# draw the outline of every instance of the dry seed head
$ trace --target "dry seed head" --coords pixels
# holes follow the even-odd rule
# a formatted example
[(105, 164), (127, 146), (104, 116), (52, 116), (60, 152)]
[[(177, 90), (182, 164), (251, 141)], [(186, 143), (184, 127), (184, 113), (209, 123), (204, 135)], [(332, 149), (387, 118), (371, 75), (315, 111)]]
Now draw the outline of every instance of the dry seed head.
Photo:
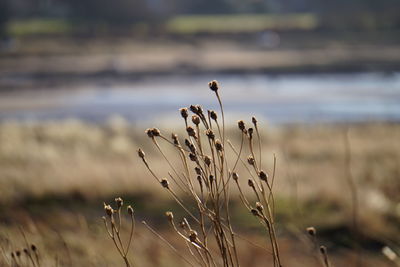
[(192, 229), (189, 233), (189, 240), (192, 242), (196, 242), (197, 238), (197, 232), (193, 230)]
[(239, 177), (238, 173), (234, 172), (232, 174), (232, 178), (236, 181), (237, 181)]
[(208, 138), (212, 140), (214, 140), (215, 136), (214, 132), (210, 129), (209, 129), (205, 131), (205, 133)]
[(193, 115), (192, 117), (192, 121), (195, 125), (199, 125), (200, 123), (200, 117), (196, 115)]
[(320, 251), (323, 255), (327, 255), (327, 248), (325, 246), (321, 245), (320, 247)]
[(309, 235), (314, 237), (315, 235), (316, 237), (316, 229), (313, 227), (307, 227), (306, 230)]
[(256, 128), (257, 126), (257, 120), (253, 115), (252, 120), (252, 122)]
[(149, 138), (153, 138), (154, 137), (153, 132), (151, 128), (149, 128), (145, 130), (145, 132)]
[(247, 159), (247, 160), (250, 165), (254, 165), (255, 163), (255, 161), (252, 155), (249, 155)]
[(209, 165), (210, 167), (211, 162), (211, 158), (209, 156), (205, 155), (204, 157), (204, 161), (208, 167)]
[(248, 179), (248, 185), (253, 188), (254, 186), (254, 180), (252, 179)]
[(192, 105), (191, 104), (190, 109), (193, 113), (198, 114), (199, 112), (197, 108), (197, 105)]
[(111, 217), (113, 215), (114, 211), (112, 207), (111, 206), (104, 203), (104, 209), (107, 216)]
[(223, 150), (223, 146), (220, 140), (217, 139), (215, 142), (215, 146), (217, 151), (222, 151)]
[(167, 211), (165, 214), (169, 222), (172, 222), (174, 217), (172, 212), (171, 211)]
[(196, 132), (193, 127), (189, 126), (186, 128), (186, 130), (189, 136), (196, 137)]
[(26, 248), (25, 249), (24, 247), (23, 252), (28, 255), (30, 254), (28, 249)]
[(248, 127), (248, 133), (250, 138), (252, 138), (254, 130), (252, 130), (254, 129), (250, 127), (249, 129)]
[(195, 171), (197, 175), (201, 175), (201, 169), (199, 167), (195, 167)]
[(132, 216), (134, 212), (134, 211), (131, 205), (130, 204), (127, 208), (128, 214)]
[(145, 155), (144, 151), (140, 148), (139, 148), (137, 152), (138, 152), (138, 156), (143, 159), (144, 159)]
[(16, 256), (19, 257), (21, 256), (21, 251), (17, 250), (18, 251), (15, 251)]
[(219, 86), (218, 82), (219, 81), (213, 80), (208, 83), (209, 87), (211, 90), (216, 92), (217, 90), (218, 92)]
[(209, 179), (210, 183), (214, 183), (213, 182), (215, 179), (213, 175), (209, 175)]
[(161, 134), (159, 129), (155, 128), (153, 128), (152, 131), (153, 135), (156, 136), (160, 136), (160, 134)]
[(185, 139), (185, 144), (189, 149), (191, 145), (191, 144), (189, 140), (187, 139)]
[(189, 156), (190, 160), (195, 162), (196, 160), (197, 162), (197, 156), (193, 153), (189, 153)]
[(264, 209), (263, 205), (259, 202), (256, 202), (256, 207), (259, 212), (262, 213)]
[(31, 244), (31, 250), (35, 252), (37, 249), (37, 247), (33, 244)]
[(197, 176), (197, 179), (200, 185), (201, 187), (202, 185), (202, 180), (201, 176)]
[(263, 170), (261, 170), (258, 175), (261, 180), (267, 182), (268, 176)]
[(165, 188), (169, 189), (169, 183), (167, 179), (163, 178), (162, 177), (160, 184), (161, 182), (161, 185)]
[(123, 205), (123, 201), (121, 197), (117, 197), (119, 198), (115, 198), (115, 202), (116, 204), (118, 209), (122, 207)]
[(259, 217), (260, 215), (258, 210), (253, 208), (252, 210), (251, 208), (251, 213), (255, 216)]
[(178, 135), (174, 133), (172, 133), (171, 136), (172, 139), (174, 144), (178, 146), (179, 144)]
[(196, 107), (197, 111), (197, 115), (201, 116), (199, 115), (203, 114), (203, 108), (199, 105), (197, 103)]
[(238, 127), (242, 132), (245, 131), (245, 124), (243, 120), (239, 120), (238, 123)]
[(213, 120), (217, 120), (217, 113), (215, 111), (211, 110), (210, 112), (210, 116)]
[(188, 110), (185, 106), (184, 108), (179, 109), (181, 116), (186, 120), (188, 116)]

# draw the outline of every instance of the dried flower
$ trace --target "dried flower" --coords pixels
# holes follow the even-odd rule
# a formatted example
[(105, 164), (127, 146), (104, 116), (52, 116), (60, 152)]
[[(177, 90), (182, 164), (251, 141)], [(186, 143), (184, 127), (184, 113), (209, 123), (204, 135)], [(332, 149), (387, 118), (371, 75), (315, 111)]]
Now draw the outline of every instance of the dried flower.
[(220, 140), (217, 139), (215, 142), (215, 146), (217, 151), (222, 151), (223, 150), (223, 146)]
[(254, 165), (255, 163), (255, 161), (252, 155), (249, 155), (247, 159), (247, 160), (250, 165)]
[(139, 148), (137, 152), (138, 152), (138, 156), (143, 159), (144, 159), (145, 155), (144, 151), (140, 148)]
[(245, 131), (245, 124), (243, 120), (239, 120), (238, 123), (238, 127), (242, 132)]
[(184, 108), (182, 108), (179, 110), (182, 117), (186, 120), (188, 116), (188, 110), (185, 106)]
[(199, 125), (200, 123), (200, 117), (196, 115), (193, 115), (192, 117), (192, 121), (195, 125)]
[(123, 201), (121, 197), (117, 197), (119, 198), (115, 198), (115, 202), (116, 204), (118, 209), (122, 207), (123, 205)]
[(160, 182), (163, 187), (169, 189), (169, 183), (167, 179), (164, 178), (160, 180), (162, 181)]
[(128, 207), (127, 205), (127, 210), (129, 215), (132, 216), (133, 216), (134, 211), (131, 205), (129, 205)]
[(210, 112), (210, 116), (213, 120), (217, 120), (217, 113), (215, 111), (211, 110)]
[(259, 178), (263, 181), (267, 182), (268, 176), (262, 169), (258, 174)]
[(306, 230), (310, 236), (316, 236), (316, 229), (313, 227), (307, 227)]
[(209, 85), (209, 87), (211, 90), (216, 92), (219, 88), (219, 85), (217, 81), (215, 80), (211, 80), (213, 81), (210, 81), (208, 85)]
[(232, 173), (232, 177), (236, 182), (238, 180), (239, 176), (236, 172), (234, 172)]

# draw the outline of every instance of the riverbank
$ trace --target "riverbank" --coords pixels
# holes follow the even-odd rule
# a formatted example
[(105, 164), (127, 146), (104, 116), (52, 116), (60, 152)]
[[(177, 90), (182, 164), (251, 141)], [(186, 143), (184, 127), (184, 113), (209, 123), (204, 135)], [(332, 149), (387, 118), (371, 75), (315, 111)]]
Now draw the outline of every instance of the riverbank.
[[(47, 88), (53, 89), (103, 83), (125, 83), (162, 76), (181, 75), (262, 74), (339, 73), (374, 71), (389, 73), (400, 70), (400, 50), (399, 41), (395, 38), (389, 39), (383, 35), (380, 41), (370, 39), (360, 33), (354, 33), (351, 39), (345, 38), (339, 42), (334, 35), (286, 33), (278, 35), (279, 43), (272, 48), (260, 35), (255, 35), (228, 37), (198, 37), (191, 36), (172, 38), (149, 39), (129, 37), (74, 38), (66, 37), (39, 38), (27, 37), (13, 40), (7, 49), (0, 54), (0, 90), (5, 91), (24, 89)], [(358, 34), (361, 42), (354, 42)]]

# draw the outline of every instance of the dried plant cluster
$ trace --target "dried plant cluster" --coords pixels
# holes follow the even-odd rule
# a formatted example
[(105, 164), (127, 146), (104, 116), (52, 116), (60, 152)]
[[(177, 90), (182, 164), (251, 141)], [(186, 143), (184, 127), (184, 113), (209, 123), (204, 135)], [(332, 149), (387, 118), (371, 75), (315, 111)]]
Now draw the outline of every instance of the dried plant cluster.
[[(271, 263), (267, 261), (265, 265), (277, 267), (284, 266), (277, 236), (275, 217), (275, 203), (273, 190), (277, 160), (273, 154), (273, 166), (268, 171), (263, 167), (262, 144), (258, 121), (255, 117), (251, 117), (251, 126), (247, 126), (243, 120), (238, 121), (237, 126), (241, 137), (239, 146), (235, 147), (225, 135), (225, 120), (223, 106), (219, 92), (220, 88), (218, 82), (214, 80), (209, 83), (209, 88), (215, 93), (220, 109), (220, 114), (213, 110), (204, 111), (200, 105), (192, 105), (188, 108), (180, 108), (180, 114), (183, 119), (187, 135), (180, 139), (176, 133), (172, 133), (169, 138), (156, 128), (149, 128), (145, 132), (170, 168), (160, 175), (161, 170), (154, 170), (150, 161), (142, 149), (137, 150), (138, 155), (151, 175), (170, 195), (182, 209), (185, 214), (179, 221), (172, 211), (166, 211), (165, 216), (173, 231), (185, 244), (188, 250), (187, 254), (181, 252), (144, 221), (144, 225), (190, 266), (213, 266), (235, 267), (241, 265), (237, 240), (242, 239), (254, 246), (261, 247), (240, 236), (235, 230), (234, 222), (231, 215), (230, 202), (231, 197), (239, 198), (244, 207), (249, 212), (249, 216), (254, 216), (264, 229), (269, 245), (262, 250), (272, 258)], [(124, 246), (120, 235), (122, 198), (116, 198), (117, 210), (108, 205), (104, 206), (106, 214), (104, 221), (109, 235), (127, 266), (131, 266), (128, 259), (128, 253), (134, 230), (133, 208), (127, 207), (132, 220), (128, 246)], [(309, 227), (305, 230), (309, 237), (308, 242), (314, 249), (315, 255), (323, 267), (331, 267), (326, 246), (318, 244), (315, 227)], [(171, 146), (178, 158), (178, 164), (171, 159), (164, 150), (164, 146)], [(111, 222), (109, 227), (107, 221)]]
[[(251, 118), (252, 126), (247, 128), (243, 120), (238, 121), (238, 126), (241, 136), (241, 143), (238, 149), (225, 137), (225, 120), (223, 107), (219, 91), (219, 84), (216, 80), (209, 82), (209, 87), (215, 94), (220, 107), (220, 115), (214, 110), (204, 111), (200, 105), (192, 105), (188, 108), (180, 108), (180, 114), (184, 121), (187, 135), (183, 141), (173, 132), (170, 140), (156, 128), (147, 129), (146, 133), (171, 168), (167, 178), (161, 177), (152, 168), (143, 151), (139, 149), (138, 154), (151, 174), (183, 209), (187, 215), (177, 224), (171, 211), (166, 212), (166, 217), (172, 228), (187, 244), (188, 250), (193, 257), (185, 260), (192, 265), (207, 266), (240, 266), (237, 244), (238, 236), (234, 229), (230, 208), (230, 203), (231, 186), (237, 186), (241, 201), (251, 214), (256, 217), (265, 228), (270, 243), (274, 266), (282, 266), (274, 219), (274, 198), (272, 190), (275, 176), (275, 159), (271, 178), (262, 167), (261, 142), (257, 119)], [(174, 165), (164, 153), (160, 142), (166, 142), (175, 148), (181, 162), (181, 166)], [(245, 165), (246, 175), (251, 178), (246, 181), (240, 179), (237, 170), (239, 164)], [(245, 195), (242, 187), (246, 185), (250, 187), (254, 195), (250, 198)], [(227, 153), (233, 153), (235, 157), (234, 162), (228, 162)], [(183, 196), (193, 202), (184, 201)], [(245, 151), (249, 151), (249, 155), (244, 155)], [(252, 203), (253, 196), (257, 201)], [(189, 111), (193, 113), (190, 119)], [(247, 156), (247, 160), (242, 158)]]

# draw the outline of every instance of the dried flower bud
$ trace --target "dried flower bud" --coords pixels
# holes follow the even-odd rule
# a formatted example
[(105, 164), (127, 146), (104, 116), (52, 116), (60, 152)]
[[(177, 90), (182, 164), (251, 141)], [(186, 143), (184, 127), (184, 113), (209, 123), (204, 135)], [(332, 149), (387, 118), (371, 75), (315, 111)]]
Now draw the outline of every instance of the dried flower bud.
[(160, 136), (160, 134), (161, 134), (159, 129), (155, 128), (153, 128), (152, 131), (153, 135), (156, 136)]
[(191, 145), (191, 144), (189, 140), (187, 139), (185, 139), (185, 144), (189, 149)]
[(217, 81), (215, 80), (211, 80), (213, 81), (210, 81), (208, 85), (209, 85), (209, 87), (211, 90), (216, 92), (217, 90), (218, 92), (219, 86), (219, 85)]
[(261, 170), (258, 175), (261, 180), (267, 182), (268, 176), (263, 170)]
[(186, 128), (186, 130), (189, 136), (196, 137), (196, 132), (193, 127), (189, 126)]
[(252, 155), (249, 155), (247, 159), (247, 160), (250, 165), (254, 165), (255, 163), (255, 161)]
[(250, 179), (248, 179), (248, 184), (250, 187), (254, 187), (254, 180)]
[(25, 249), (24, 247), (23, 252), (28, 255), (30, 254), (28, 249), (26, 248)]
[(205, 133), (206, 135), (209, 139), (214, 140), (215, 136), (214, 132), (210, 129), (208, 129), (208, 131), (207, 129)]
[(17, 250), (15, 253), (17, 257), (20, 257), (21, 255), (21, 251)]
[(259, 211), (258, 210), (253, 208), (252, 210), (251, 208), (251, 213), (255, 216), (260, 217)]
[(238, 173), (234, 172), (232, 174), (232, 178), (236, 181), (237, 181), (239, 177)]
[(263, 212), (264, 208), (262, 204), (263, 203), (257, 202), (256, 201), (256, 206), (257, 210), (261, 213)]
[(196, 242), (197, 238), (197, 232), (193, 230), (192, 229), (189, 233), (189, 240), (192, 242)]
[(138, 156), (143, 159), (144, 159), (145, 155), (144, 151), (140, 148), (139, 148), (137, 152), (138, 152)]
[(197, 161), (197, 156), (193, 153), (189, 153), (189, 157), (191, 161)]
[(195, 125), (199, 125), (200, 123), (200, 117), (196, 115), (193, 115), (192, 117), (192, 121)]
[(314, 237), (315, 235), (316, 237), (316, 229), (313, 227), (309, 227), (307, 228), (306, 229), (306, 230), (309, 235)]
[(130, 216), (133, 216), (134, 211), (131, 205), (128, 205), (127, 207), (127, 211)]
[(106, 205), (104, 202), (104, 209), (107, 216), (111, 217), (113, 215), (114, 211), (110, 205)]
[(198, 105), (192, 105), (191, 104), (190, 109), (194, 114), (198, 114), (199, 112), (197, 106)]
[(245, 129), (245, 124), (243, 120), (239, 120), (238, 123), (238, 128), (243, 132)]
[(174, 217), (172, 212), (171, 211), (167, 211), (165, 214), (169, 222), (172, 222)]
[(196, 149), (194, 145), (192, 144), (190, 144), (189, 148), (192, 153), (195, 154), (196, 154)]
[(327, 253), (327, 248), (325, 246), (321, 245), (320, 248), (320, 252), (324, 255), (328, 254)]
[(145, 132), (148, 136), (149, 138), (153, 138), (154, 137), (153, 132), (151, 128), (149, 128), (145, 130)]
[(201, 175), (201, 169), (199, 167), (195, 167), (195, 171), (197, 175)]
[(188, 110), (185, 106), (184, 108), (182, 108), (179, 110), (182, 117), (186, 120), (188, 116)]
[(209, 179), (210, 183), (212, 183), (216, 180), (215, 179), (213, 175), (209, 175)]
[(178, 146), (179, 144), (178, 135), (174, 133), (172, 133), (171, 136), (172, 139), (174, 144)]
[(250, 127), (249, 129), (248, 127), (248, 133), (250, 138), (252, 138), (254, 130), (252, 130), (254, 129)]
[(122, 207), (123, 205), (123, 201), (121, 197), (117, 197), (119, 198), (115, 198), (115, 202), (116, 204), (118, 209)]
[(220, 140), (217, 139), (215, 142), (215, 146), (217, 151), (222, 151), (223, 150), (223, 146)]
[(253, 115), (252, 120), (252, 122), (256, 128), (257, 126), (257, 120)]
[(208, 167), (209, 165), (210, 167), (211, 162), (211, 158), (209, 156), (205, 155), (204, 157), (204, 161)]
[(14, 252), (11, 252), (11, 257), (14, 258), (15, 258), (15, 256)]
[(197, 179), (199, 183), (200, 187), (202, 187), (202, 179), (200, 175), (199, 176), (198, 174)]
[(161, 185), (165, 188), (169, 189), (169, 183), (167, 179), (163, 178), (160, 183), (161, 183)]
[(37, 249), (37, 247), (33, 244), (31, 244), (31, 250), (35, 252)]
[(197, 115), (201, 116), (203, 113), (203, 109), (200, 105), (196, 105), (197, 113)]
[(210, 112), (210, 116), (213, 120), (217, 120), (217, 113), (215, 111), (211, 110)]

